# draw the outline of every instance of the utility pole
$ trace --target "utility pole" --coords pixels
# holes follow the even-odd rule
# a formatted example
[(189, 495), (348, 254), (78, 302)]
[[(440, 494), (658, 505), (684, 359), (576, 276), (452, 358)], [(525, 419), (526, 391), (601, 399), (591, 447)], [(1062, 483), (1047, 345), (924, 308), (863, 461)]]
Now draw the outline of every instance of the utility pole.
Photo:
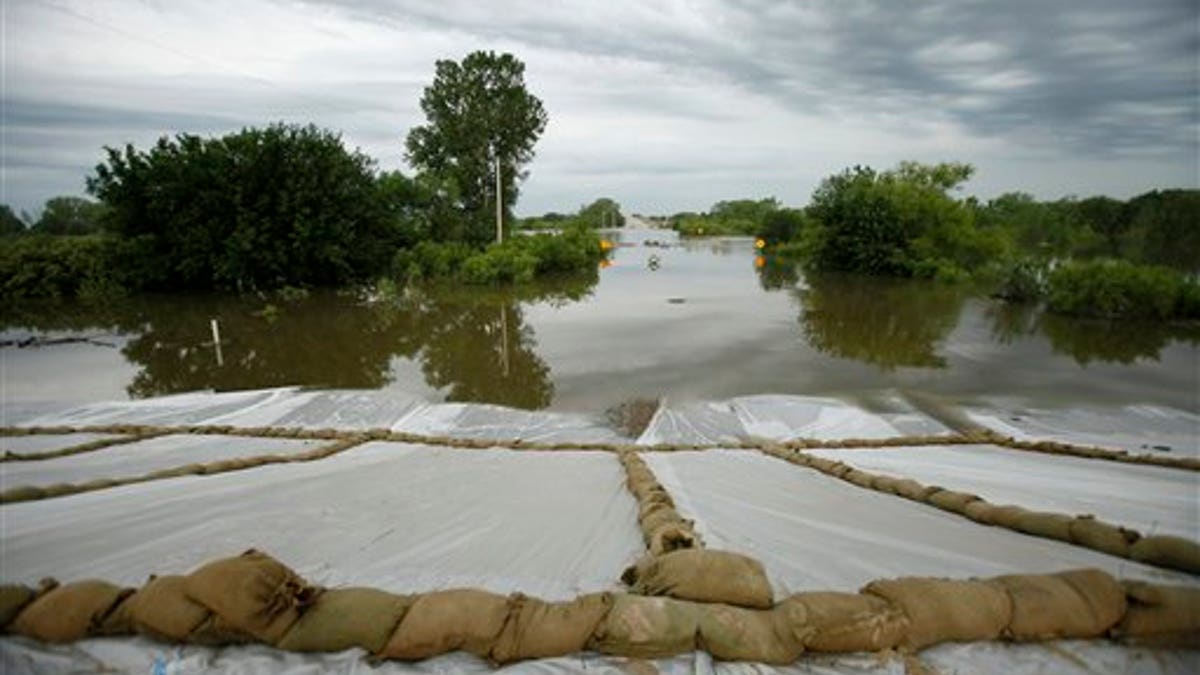
[(496, 240), (498, 244), (503, 242), (502, 217), (502, 193), (500, 160), (498, 152), (495, 152), (496, 195)]

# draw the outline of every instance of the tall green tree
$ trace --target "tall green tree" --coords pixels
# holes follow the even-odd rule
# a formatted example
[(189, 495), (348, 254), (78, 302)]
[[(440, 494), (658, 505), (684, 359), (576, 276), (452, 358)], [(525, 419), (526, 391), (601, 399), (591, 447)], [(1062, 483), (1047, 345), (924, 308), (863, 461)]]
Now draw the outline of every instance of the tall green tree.
[(599, 198), (588, 205), (581, 207), (576, 221), (589, 227), (623, 227), (625, 223), (625, 218), (621, 212), (620, 204), (611, 198)]
[(428, 123), (411, 129), (406, 140), (407, 158), (413, 166), (454, 187), (443, 194), (457, 215), (456, 220), (433, 233), (436, 238), (482, 244), (494, 238), (494, 216), (497, 197), (495, 185), (494, 160), (499, 158), (507, 227), (512, 223), (511, 210), (518, 197), (517, 179), (522, 177), (522, 168), (534, 157), (534, 145), (546, 127), (548, 116), (540, 100), (526, 89), (523, 63), (511, 54), (476, 50), (460, 62), (440, 59), (436, 64), (434, 82), (424, 90), (421, 102)]

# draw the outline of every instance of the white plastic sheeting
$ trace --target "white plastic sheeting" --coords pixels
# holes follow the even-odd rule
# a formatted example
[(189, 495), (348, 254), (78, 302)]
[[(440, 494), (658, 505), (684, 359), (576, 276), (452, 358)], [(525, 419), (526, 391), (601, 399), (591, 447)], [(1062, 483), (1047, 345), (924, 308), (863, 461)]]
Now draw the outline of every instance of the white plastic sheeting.
[(132, 443), (117, 445), (76, 455), (40, 460), (9, 461), (0, 465), (0, 491), (24, 485), (45, 486), (60, 483), (78, 483), (94, 479), (135, 477), (156, 471), (192, 464), (263, 455), (294, 455), (313, 450), (332, 441), (237, 437), (204, 435), (170, 435)]
[(1047, 573), (1082, 567), (1095, 567), (1121, 578), (1137, 578), (1161, 582), (1198, 584), (1200, 580), (1184, 574), (1166, 571), (1059, 542), (982, 525), (935, 508), (856, 486), (754, 451), (714, 450), (698, 452), (651, 453), (643, 457), (673, 497), (682, 516), (695, 520), (696, 529), (709, 547), (742, 552), (763, 562), (778, 599), (795, 592), (819, 590), (855, 591), (869, 580), (909, 575), (957, 577), (1026, 573)]
[(438, 404), (428, 406), (409, 416), (392, 426), (392, 430), (424, 435), (495, 440), (521, 440), (533, 442), (568, 442), (583, 443), (600, 442), (613, 443), (630, 442), (599, 421), (584, 415), (528, 411), (485, 404)]
[(313, 582), (326, 585), (368, 585), (396, 592), (420, 592), (453, 587), (477, 587), (501, 593), (519, 591), (549, 599), (572, 598), (581, 593), (614, 588), (621, 570), (643, 552), (635, 502), (624, 487), (624, 473), (613, 454), (593, 452), (530, 453), (501, 450), (467, 451), (392, 443), (372, 443), (316, 462), (271, 466), (210, 476), (163, 480), (71, 496), (3, 506), (1, 560), (6, 582), (35, 583), (44, 576), (72, 579), (95, 577), (137, 586), (151, 573), (185, 573), (201, 563), (256, 547), (277, 556)]
[(872, 413), (839, 399), (778, 395), (762, 395), (733, 398), (726, 401), (673, 404), (665, 401), (637, 443), (648, 445), (663, 443), (709, 444), (733, 443), (750, 438), (762, 438), (781, 441), (802, 438), (833, 440), (850, 438), (863, 439), (887, 438), (913, 434), (940, 434), (949, 432), (942, 425), (913, 411), (889, 413)]
[(1089, 513), (1107, 521), (1133, 528), (1145, 534), (1168, 534), (1200, 540), (1200, 472), (1029, 452), (990, 446), (937, 446), (877, 449), (813, 450), (812, 454), (845, 462), (866, 471), (911, 478), (925, 484), (976, 494), (995, 504), (1014, 504), (1030, 509), (1080, 515)]
[(1126, 450), (1132, 453), (1182, 457), (1200, 457), (1200, 414), (1169, 407), (1149, 405), (1111, 406), (1073, 406), (1057, 409), (1024, 407), (1008, 400), (997, 400), (986, 405), (967, 408), (965, 412), (975, 422), (993, 430), (1022, 440), (1048, 440)]

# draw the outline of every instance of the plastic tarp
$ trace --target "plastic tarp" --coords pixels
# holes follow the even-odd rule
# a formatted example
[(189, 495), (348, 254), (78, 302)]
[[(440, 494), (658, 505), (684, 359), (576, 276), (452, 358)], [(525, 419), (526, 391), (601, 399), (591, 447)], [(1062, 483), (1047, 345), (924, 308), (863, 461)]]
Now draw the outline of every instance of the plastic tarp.
[(752, 451), (714, 450), (647, 454), (645, 458), (660, 481), (674, 497), (680, 514), (695, 521), (695, 528), (710, 548), (730, 550), (753, 556), (764, 564), (778, 599), (794, 592), (824, 590), (855, 591), (869, 580), (907, 575), (960, 577), (1024, 573), (1046, 573), (1081, 567), (1097, 567), (1119, 578), (1137, 578), (1166, 583), (1199, 584), (1200, 580), (1185, 574), (1166, 571), (1062, 543), (982, 525), (932, 507), (866, 489)]
[(1200, 457), (1200, 414), (1163, 406), (1151, 405), (1109, 406), (1077, 406), (1057, 409), (1024, 407), (1008, 400), (997, 400), (986, 405), (969, 407), (964, 411), (976, 423), (1003, 434), (1022, 440), (1047, 440), (1125, 450), (1131, 453), (1187, 457)]
[(535, 442), (563, 442), (586, 443), (596, 442), (619, 443), (630, 442), (600, 420), (577, 414), (527, 411), (499, 406), (480, 404), (438, 404), (427, 406), (391, 427), (395, 431), (434, 436), (453, 436), (457, 438), (476, 438), (492, 440), (521, 440)]
[(26, 485), (45, 486), (60, 483), (82, 483), (93, 479), (134, 477), (160, 470), (237, 458), (264, 455), (293, 455), (313, 450), (331, 441), (198, 435), (170, 435), (100, 449), (80, 454), (51, 459), (6, 462), (0, 470), (0, 490)]
[(18, 436), (8, 437), (0, 437), (0, 452), (29, 453), (39, 453), (52, 451), (102, 440), (121, 438), (116, 434), (90, 433), (82, 432), (67, 434)]
[(839, 399), (780, 395), (761, 395), (740, 397), (718, 402), (664, 403), (639, 439), (638, 444), (714, 444), (733, 443), (754, 437), (780, 441), (801, 438), (811, 438), (829, 440), (890, 438), (904, 435), (949, 433), (944, 426), (914, 411), (874, 413)]
[(473, 586), (500, 593), (520, 591), (547, 599), (567, 599), (583, 593), (616, 588), (618, 572), (643, 553), (634, 500), (624, 488), (624, 473), (613, 454), (596, 452), (531, 453), (502, 450), (457, 450), (377, 441), (316, 462), (269, 466), (211, 476), (160, 480), (72, 496), (3, 506), (3, 565), (5, 582), (34, 584), (47, 574), (65, 580), (94, 577), (125, 584), (141, 584), (150, 573), (184, 573), (200, 562), (255, 547), (272, 552), (314, 583), (329, 585), (367, 585), (398, 593)]
[(1165, 534), (1200, 540), (1200, 473), (1193, 471), (1020, 451), (993, 446), (938, 446), (877, 449), (811, 450), (812, 454), (848, 463), (862, 470), (913, 479), (925, 484), (976, 494), (994, 504), (1014, 504), (1028, 509), (1077, 515), (1092, 514), (1105, 521), (1135, 529), (1144, 534)]

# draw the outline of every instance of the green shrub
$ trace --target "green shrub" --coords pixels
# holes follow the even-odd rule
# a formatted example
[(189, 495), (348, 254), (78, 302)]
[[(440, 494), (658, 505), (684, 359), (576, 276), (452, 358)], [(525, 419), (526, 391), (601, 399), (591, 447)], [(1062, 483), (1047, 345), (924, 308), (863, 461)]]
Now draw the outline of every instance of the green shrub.
[(1194, 316), (1196, 300), (1195, 283), (1177, 272), (1163, 267), (1140, 266), (1124, 261), (1096, 260), (1092, 261), (1065, 263), (1051, 272), (1048, 279), (1047, 301), (1050, 310), (1065, 314), (1109, 318), (1140, 318), (1161, 319)]
[(496, 245), (469, 258), (463, 263), (460, 273), (462, 281), (469, 284), (522, 283), (531, 281), (537, 273), (538, 259), (528, 252), (516, 246)]
[(125, 294), (128, 283), (128, 274), (116, 262), (122, 255), (122, 243), (100, 236), (56, 237), (52, 236), (25, 236), (5, 239), (0, 245), (0, 297), (7, 301), (39, 298), (66, 299), (81, 297), (90, 300), (100, 300)]

